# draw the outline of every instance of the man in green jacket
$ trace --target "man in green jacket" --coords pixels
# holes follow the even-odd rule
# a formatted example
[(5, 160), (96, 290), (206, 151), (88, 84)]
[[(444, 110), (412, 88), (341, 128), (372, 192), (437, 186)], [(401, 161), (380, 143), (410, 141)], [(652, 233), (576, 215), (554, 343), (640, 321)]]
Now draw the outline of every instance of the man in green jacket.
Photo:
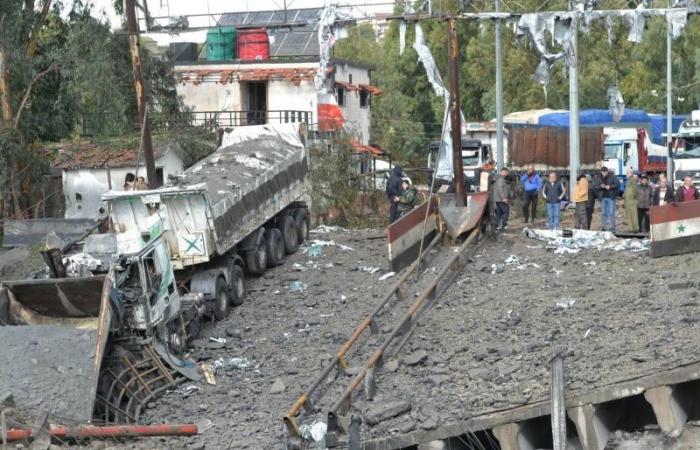
[(630, 167), (626, 172), (627, 178), (623, 195), (625, 209), (630, 232), (635, 233), (639, 232), (638, 211), (637, 212), (638, 202), (637, 178)]
[(417, 192), (416, 188), (412, 186), (411, 180), (406, 177), (402, 179), (402, 190), (398, 200), (398, 208), (400, 216), (402, 216), (413, 209), (415, 206), (417, 198)]

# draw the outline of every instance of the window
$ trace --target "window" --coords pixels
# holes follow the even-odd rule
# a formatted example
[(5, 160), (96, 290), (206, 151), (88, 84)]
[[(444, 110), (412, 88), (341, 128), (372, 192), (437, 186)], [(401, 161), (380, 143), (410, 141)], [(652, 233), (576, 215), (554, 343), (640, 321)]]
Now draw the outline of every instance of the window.
[(164, 183), (164, 176), (163, 169), (162, 167), (160, 168), (156, 168), (156, 174), (157, 186), (162, 186)]
[(352, 74), (349, 74), (348, 76), (349, 80), (349, 84), (352, 84)]
[(338, 105), (342, 107), (345, 106), (345, 89), (339, 86), (335, 89), (337, 89), (337, 101)]
[(368, 91), (360, 91), (360, 107), (363, 108), (368, 108), (370, 103), (370, 95)]

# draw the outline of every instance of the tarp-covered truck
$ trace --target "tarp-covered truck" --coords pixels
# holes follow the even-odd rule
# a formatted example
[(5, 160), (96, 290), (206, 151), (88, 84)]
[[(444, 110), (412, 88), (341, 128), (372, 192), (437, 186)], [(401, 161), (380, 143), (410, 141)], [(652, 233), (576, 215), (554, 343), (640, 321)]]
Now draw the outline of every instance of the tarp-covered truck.
[[(85, 277), (7, 282), (0, 284), (0, 337), (4, 343), (0, 355), (4, 361), (16, 361), (21, 349), (21, 361), (0, 371), (0, 391), (12, 393), (20, 408), (41, 409), (84, 422), (92, 417), (108, 422), (137, 422), (141, 410), (153, 396), (177, 383), (183, 376), (196, 380), (201, 374), (195, 364), (177, 359), (187, 350), (187, 341), (198, 332), (203, 317), (224, 318), (231, 304), (240, 304), (245, 297), (244, 272), (257, 275), (282, 262), (286, 254), (296, 251), (309, 232), (309, 216), (305, 200), (309, 167), (303, 128), (292, 125), (239, 127), (226, 135), (222, 147), (161, 188), (147, 191), (110, 192), (103, 196), (109, 215), (109, 232), (88, 236), (77, 261), (86, 261), (91, 271), (78, 270)], [(13, 381), (13, 372), (28, 376), (27, 386)]]
[(305, 197), (307, 191), (308, 155), (297, 124), (240, 127), (225, 135), (222, 146), (218, 151), (195, 164), (167, 186), (151, 191), (116, 191), (104, 195), (119, 251), (124, 252), (148, 239), (149, 235), (163, 231), (179, 285), (185, 284), (189, 291), (217, 297), (221, 315), (225, 314), (229, 303), (240, 304), (244, 297), (243, 272), (260, 275), (269, 267), (280, 264), (285, 254), (294, 252), (307, 236), (309, 228), (309, 217)]

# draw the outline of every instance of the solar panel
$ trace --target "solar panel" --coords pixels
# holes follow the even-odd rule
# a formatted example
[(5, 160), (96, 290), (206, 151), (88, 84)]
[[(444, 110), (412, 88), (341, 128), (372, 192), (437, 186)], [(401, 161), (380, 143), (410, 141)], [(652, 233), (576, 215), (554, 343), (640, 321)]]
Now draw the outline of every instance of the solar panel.
[[(222, 14), (218, 23), (219, 26), (237, 26), (254, 27), (258, 26), (262, 27), (268, 25), (285, 23), (285, 17), (284, 10), (278, 10), (274, 11), (259, 11), (228, 13)], [(309, 8), (307, 9), (288, 9), (286, 22), (295, 24), (309, 22), (316, 22), (323, 8)], [(311, 24), (315, 27), (315, 23)]]

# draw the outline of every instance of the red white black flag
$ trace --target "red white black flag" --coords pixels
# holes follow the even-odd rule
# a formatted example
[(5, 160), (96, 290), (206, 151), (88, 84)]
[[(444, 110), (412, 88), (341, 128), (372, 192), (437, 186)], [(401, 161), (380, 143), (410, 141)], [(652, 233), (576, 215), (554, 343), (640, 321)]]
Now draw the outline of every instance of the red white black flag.
[(651, 237), (651, 256), (656, 257), (700, 251), (700, 200), (670, 204), (662, 206), (655, 206), (650, 209)]

